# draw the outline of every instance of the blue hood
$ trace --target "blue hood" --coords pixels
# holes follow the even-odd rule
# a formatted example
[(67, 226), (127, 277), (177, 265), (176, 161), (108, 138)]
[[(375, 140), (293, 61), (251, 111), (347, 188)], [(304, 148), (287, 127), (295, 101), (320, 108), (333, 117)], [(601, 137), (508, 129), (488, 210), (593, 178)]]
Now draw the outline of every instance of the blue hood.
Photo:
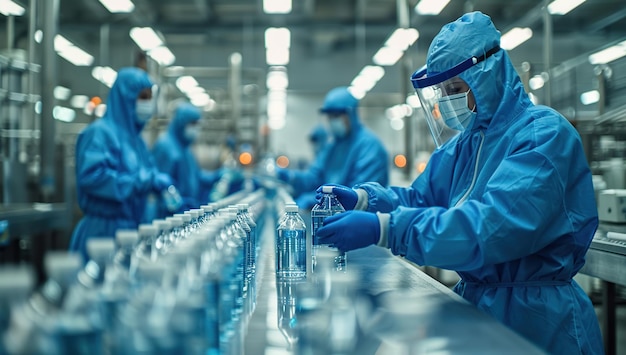
[(351, 135), (362, 127), (358, 115), (358, 100), (348, 91), (348, 87), (337, 87), (328, 92), (325, 98), (324, 103), (320, 111), (321, 113), (332, 114), (342, 114), (347, 113), (350, 119), (351, 127)]
[(183, 103), (178, 105), (171, 123), (169, 127), (170, 134), (174, 137), (181, 143), (186, 146), (192, 143), (185, 136), (184, 132), (186, 125), (192, 122), (197, 122), (201, 117), (201, 113), (199, 109), (195, 106), (191, 104), (187, 103)]
[[(520, 79), (515, 70), (505, 50), (501, 49), (496, 53), (479, 63), (462, 72), (459, 77), (467, 83), (471, 89), (476, 101), (477, 116), (471, 129), (491, 127), (493, 117), (498, 115), (497, 126), (506, 126), (530, 103)], [(500, 45), (500, 32), (496, 29), (491, 21), (490, 17), (480, 12), (473, 12), (464, 15), (457, 20), (444, 26), (431, 43), (428, 53), (427, 72), (429, 76), (446, 71), (465, 60), (483, 55), (488, 51)], [(518, 110), (501, 114), (506, 111), (510, 111), (513, 106)]]
[(138, 135), (144, 126), (137, 123), (136, 108), (136, 103), (139, 93), (146, 88), (151, 88), (153, 84), (148, 75), (144, 70), (133, 67), (121, 68), (109, 93), (106, 112), (103, 119), (113, 121), (116, 127), (120, 127), (122, 132), (129, 132), (133, 135)]

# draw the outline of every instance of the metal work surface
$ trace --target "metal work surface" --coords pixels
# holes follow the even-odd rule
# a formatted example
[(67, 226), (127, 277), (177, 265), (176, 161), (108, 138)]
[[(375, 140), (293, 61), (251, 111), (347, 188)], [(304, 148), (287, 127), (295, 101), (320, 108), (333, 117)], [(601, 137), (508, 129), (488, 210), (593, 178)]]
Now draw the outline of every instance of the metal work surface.
[(32, 204), (25, 203), (21, 204), (14, 204), (4, 205), (0, 207), (0, 221), (8, 221), (8, 227), (11, 238), (15, 238), (27, 235), (40, 233), (56, 229), (63, 229), (69, 227), (69, 220), (67, 214), (67, 208), (65, 203), (55, 203), (51, 204), (37, 203)]
[(611, 231), (619, 233), (626, 233), (626, 225), (612, 224), (601, 223), (586, 255), (586, 262), (580, 272), (587, 275), (597, 277), (603, 280), (622, 285), (626, 285), (626, 274), (624, 271), (626, 268), (626, 242), (607, 238), (606, 233)]
[[(488, 315), (479, 310), (446, 287), (427, 275), (410, 263), (392, 255), (387, 249), (374, 246), (348, 253), (347, 273), (358, 273), (358, 291), (353, 301), (358, 327), (356, 345), (347, 354), (412, 354), (431, 353), (466, 354), (542, 354), (542, 351)], [(297, 330), (278, 326), (285, 317), (286, 302), (297, 306), (298, 288), (310, 282), (289, 283), (277, 282), (274, 273), (274, 234), (270, 222), (263, 235), (264, 239), (259, 271), (257, 307), (250, 321), (245, 342), (247, 354), (283, 354), (298, 353)], [(290, 324), (300, 324), (297, 311)], [(331, 333), (323, 342), (332, 341)], [(287, 341), (288, 336), (293, 344)]]

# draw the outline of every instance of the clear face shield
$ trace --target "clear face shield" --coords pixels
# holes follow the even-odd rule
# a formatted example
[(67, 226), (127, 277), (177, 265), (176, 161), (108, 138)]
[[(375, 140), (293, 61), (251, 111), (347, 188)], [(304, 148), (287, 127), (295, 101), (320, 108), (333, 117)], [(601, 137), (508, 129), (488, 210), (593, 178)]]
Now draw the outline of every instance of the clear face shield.
[(500, 47), (496, 47), (479, 57), (472, 57), (444, 72), (428, 76), (426, 67), (419, 69), (412, 75), (411, 80), (420, 102), (436, 147), (439, 148), (452, 138), (471, 125), (476, 114), (474, 100), (469, 87), (458, 75), (474, 65), (484, 60), (498, 51)]

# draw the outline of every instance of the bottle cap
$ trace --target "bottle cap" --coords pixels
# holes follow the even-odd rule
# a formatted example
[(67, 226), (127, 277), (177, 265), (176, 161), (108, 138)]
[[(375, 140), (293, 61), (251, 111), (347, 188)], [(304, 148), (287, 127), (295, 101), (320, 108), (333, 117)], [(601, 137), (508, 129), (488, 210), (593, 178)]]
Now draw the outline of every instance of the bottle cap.
[(172, 227), (172, 228), (181, 227), (183, 226), (184, 222), (182, 218), (176, 217), (168, 217), (167, 216), (166, 221), (169, 221)]
[(158, 231), (157, 227), (151, 224), (140, 224), (138, 228), (138, 232), (140, 237), (152, 237), (157, 235)]
[(159, 232), (158, 233), (162, 231), (168, 231), (172, 228), (170, 222), (165, 220), (159, 219), (153, 221), (153, 225), (157, 228)]
[(239, 211), (245, 211), (249, 208), (249, 204), (245, 203), (241, 203), (236, 205)]
[(202, 205), (201, 208), (206, 213), (210, 213), (214, 212), (215, 208), (216, 207), (212, 204), (208, 204), (206, 205)]
[(322, 193), (332, 193), (333, 191), (333, 186), (324, 185), (323, 187), (322, 185)]
[(116, 231), (115, 238), (116, 242), (118, 243), (120, 247), (131, 247), (136, 244), (139, 238), (139, 234), (138, 234), (137, 230), (129, 229), (121, 229)]
[(298, 206), (296, 204), (292, 204), (290, 205), (286, 205), (285, 208), (285, 212), (298, 212), (299, 210)]
[(115, 242), (112, 238), (96, 237), (88, 238), (86, 247), (89, 258), (99, 263), (107, 261), (113, 254), (115, 250)]
[(183, 222), (186, 224), (191, 222), (192, 218), (193, 217), (189, 214), (186, 214), (182, 213), (183, 214), (174, 214), (174, 217), (177, 217), (182, 218)]
[(44, 257), (44, 265), (47, 276), (59, 282), (68, 283), (72, 281), (76, 276), (83, 264), (83, 259), (80, 254), (63, 251), (48, 251)]

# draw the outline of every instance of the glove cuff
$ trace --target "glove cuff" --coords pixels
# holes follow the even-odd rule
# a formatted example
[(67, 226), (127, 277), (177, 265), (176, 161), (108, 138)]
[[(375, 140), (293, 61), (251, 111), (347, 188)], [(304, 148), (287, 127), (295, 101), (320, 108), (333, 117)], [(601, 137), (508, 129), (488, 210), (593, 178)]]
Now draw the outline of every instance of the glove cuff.
[(390, 220), (390, 214), (386, 213), (376, 212), (377, 217), (378, 217), (380, 228), (380, 237), (378, 242), (377, 245), (386, 248), (388, 248), (388, 232)]
[(369, 197), (367, 191), (363, 189), (359, 188), (355, 189), (355, 190), (357, 194), (357, 201), (354, 210), (357, 210), (366, 211), (368, 207), (368, 201)]

